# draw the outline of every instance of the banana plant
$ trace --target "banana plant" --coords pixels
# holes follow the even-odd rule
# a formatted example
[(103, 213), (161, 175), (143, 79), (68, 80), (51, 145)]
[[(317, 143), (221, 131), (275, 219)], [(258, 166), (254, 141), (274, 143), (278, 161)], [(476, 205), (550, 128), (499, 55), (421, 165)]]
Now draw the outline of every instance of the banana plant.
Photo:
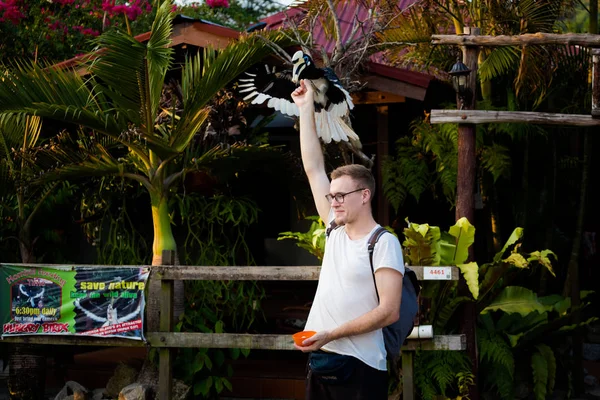
[[(219, 51), (206, 49), (177, 66), (173, 48), (169, 47), (173, 24), (172, 0), (165, 0), (158, 8), (148, 42), (143, 43), (123, 32), (108, 32), (96, 39), (97, 50), (91, 60), (83, 63), (85, 74), (24, 61), (1, 67), (3, 83), (0, 87), (0, 112), (41, 117), (59, 122), (66, 130), (48, 146), (25, 155), (40, 168), (39, 181), (62, 180), (92, 176), (118, 176), (133, 180), (149, 193), (154, 229), (153, 262), (158, 264), (163, 250), (177, 251), (172, 231), (168, 204), (170, 189), (189, 170), (201, 168), (208, 161), (230, 153), (231, 149), (218, 147), (207, 150), (200, 158), (185, 159), (185, 151), (202, 129), (210, 112), (210, 101), (219, 91), (244, 71), (271, 53), (268, 41), (285, 48), (292, 43), (283, 32), (264, 32), (246, 35)], [(180, 83), (170, 90), (163, 90), (175, 67), (181, 68)]]

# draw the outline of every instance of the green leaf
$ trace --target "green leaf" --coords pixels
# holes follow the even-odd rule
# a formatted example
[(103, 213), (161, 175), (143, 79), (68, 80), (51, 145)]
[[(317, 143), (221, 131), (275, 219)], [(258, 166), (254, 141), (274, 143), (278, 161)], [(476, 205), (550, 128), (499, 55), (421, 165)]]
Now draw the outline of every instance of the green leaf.
[(523, 228), (517, 227), (519, 228), (515, 228), (511, 235), (500, 252), (497, 253), (494, 258), (494, 262), (500, 262), (502, 259), (503, 255), (509, 247), (515, 243), (522, 237), (523, 233)]
[(225, 360), (225, 356), (222, 350), (217, 350), (214, 357), (216, 365), (219, 367), (223, 364)]
[(528, 261), (521, 254), (517, 253), (511, 253), (511, 255), (505, 259), (502, 261), (504, 261), (518, 268), (524, 269), (529, 267)]
[(471, 263), (457, 265), (464, 277), (472, 295), (475, 300), (479, 297), (479, 285), (478, 266), (476, 262), (469, 262)]
[(545, 400), (547, 392), (548, 380), (548, 365), (546, 360), (544, 356), (538, 351), (533, 354), (531, 358), (531, 364), (534, 384), (533, 388), (534, 396), (536, 400)]
[(221, 393), (223, 389), (223, 384), (220, 377), (215, 377), (214, 379), (215, 385), (215, 389), (217, 393)]
[(220, 320), (216, 322), (215, 327), (215, 333), (219, 333), (219, 334), (224, 332), (223, 329), (223, 321)]
[(227, 379), (223, 378), (222, 381), (223, 385), (230, 391), (233, 391), (233, 388), (231, 382)]
[(213, 366), (212, 360), (207, 356), (204, 361), (206, 366), (209, 370), (212, 370)]
[(234, 360), (237, 360), (239, 357), (240, 353), (240, 349), (238, 348), (231, 348), (233, 349), (229, 349), (230, 353), (230, 357)]
[(524, 316), (534, 311), (541, 313), (545, 312), (545, 307), (539, 302), (535, 293), (528, 289), (516, 286), (506, 286), (503, 290), (482, 312), (485, 313), (485, 312), (501, 310), (507, 313), (518, 313)]
[(250, 349), (248, 349), (242, 348), (241, 350), (240, 348), (242, 355), (243, 353), (244, 357), (248, 357), (248, 356), (250, 353)]
[(513, 347), (513, 348), (517, 346), (520, 339), (520, 338), (524, 336), (524, 333), (520, 333), (516, 334), (506, 334), (507, 338), (508, 337), (511, 347)]
[(212, 376), (211, 378), (210, 376), (205, 379), (202, 380), (194, 385), (194, 395), (198, 396), (200, 394), (206, 397), (208, 394), (213, 384)]
[(554, 389), (555, 384), (556, 372), (556, 359), (553, 351), (548, 345), (544, 344), (539, 344), (535, 347), (545, 359), (546, 361), (548, 372), (547, 389), (548, 393), (552, 393)]
[(541, 251), (536, 251), (529, 254), (528, 262), (536, 261), (546, 268), (552, 275), (556, 277), (556, 275), (553, 270), (552, 264), (549, 255), (553, 256), (556, 261), (557, 257), (552, 251), (548, 250), (543, 250)]
[(440, 259), (439, 253), (440, 235), (440, 231), (438, 227), (432, 226), (425, 224), (421, 225), (413, 223), (409, 223), (407, 228), (403, 231), (405, 238), (403, 244), (403, 248), (407, 262), (411, 265), (439, 265)]
[(455, 238), (455, 243), (456, 247), (452, 264), (455, 265), (462, 264), (469, 258), (468, 249), (474, 243), (475, 228), (464, 216), (456, 222), (456, 224), (449, 229), (449, 233)]
[(195, 357), (192, 366), (192, 371), (194, 372), (198, 372), (202, 370), (204, 366), (205, 360), (206, 359), (207, 359), (206, 355), (200, 352), (198, 352)]

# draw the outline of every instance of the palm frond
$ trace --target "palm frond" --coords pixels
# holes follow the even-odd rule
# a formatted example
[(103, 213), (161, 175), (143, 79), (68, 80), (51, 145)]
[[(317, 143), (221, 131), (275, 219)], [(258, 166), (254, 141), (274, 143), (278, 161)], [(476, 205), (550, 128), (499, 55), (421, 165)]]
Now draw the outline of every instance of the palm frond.
[(533, 33), (538, 32), (552, 32), (558, 17), (561, 6), (560, 1), (550, 1), (542, 3), (535, 0), (522, 0), (517, 3), (518, 16), (519, 14), (524, 22), (526, 20), (526, 25), (521, 27), (522, 31), (519, 33), (525, 33), (529, 32)]
[(172, 1), (168, 0), (163, 2), (157, 12), (151, 31), (152, 33), (147, 45), (147, 52), (146, 56), (147, 64), (147, 94), (148, 98), (146, 103), (151, 108), (145, 112), (148, 114), (148, 121), (154, 121), (160, 103), (160, 99), (166, 74), (173, 60), (173, 49), (169, 47), (171, 41), (170, 37), (173, 30), (173, 26), (172, 22), (175, 15), (172, 11)]
[[(107, 95), (111, 95), (119, 109), (129, 109), (133, 106), (138, 115), (141, 111), (145, 95), (144, 90), (146, 54), (146, 45), (139, 42), (134, 38), (121, 31), (109, 31), (98, 37), (95, 42), (101, 55), (91, 63), (90, 71), (98, 88), (105, 86)], [(133, 122), (139, 123), (139, 116)]]
[(503, 76), (508, 73), (516, 70), (516, 65), (518, 65), (519, 55), (519, 49), (508, 46), (506, 47), (501, 47), (493, 48), (487, 56), (484, 62), (479, 67), (478, 73), (482, 81), (486, 81)]
[(186, 147), (193, 136), (200, 128), (208, 116), (208, 110), (202, 110), (214, 95), (245, 71), (272, 53), (272, 49), (264, 40), (285, 48), (293, 43), (289, 36), (284, 32), (271, 31), (250, 34), (242, 37), (237, 41), (233, 42), (214, 57), (211, 49), (206, 49), (204, 53), (204, 59), (198, 56), (190, 59), (186, 62), (183, 73), (182, 91), (184, 102), (184, 109), (180, 119), (170, 139), (170, 147), (176, 151), (181, 151)]
[(41, 131), (41, 119), (38, 117), (7, 113), (0, 115), (0, 149), (8, 158), (11, 148), (23, 149), (27, 149), (36, 145)]
[(84, 134), (77, 135), (75, 140), (68, 132), (63, 132), (57, 138), (44, 145), (23, 153), (22, 157), (34, 168), (34, 182), (47, 182), (56, 180), (75, 179), (91, 176), (122, 175), (125, 171), (125, 164), (117, 159), (119, 153), (126, 158), (128, 152), (124, 149), (119, 151), (116, 143), (108, 138), (98, 142), (94, 136), (88, 136)]

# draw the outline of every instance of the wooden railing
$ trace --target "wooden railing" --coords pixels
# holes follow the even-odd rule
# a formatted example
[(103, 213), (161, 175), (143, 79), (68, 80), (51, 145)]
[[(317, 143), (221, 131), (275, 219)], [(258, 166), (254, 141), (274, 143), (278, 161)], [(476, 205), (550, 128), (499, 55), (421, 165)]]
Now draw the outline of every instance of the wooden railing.
[[(159, 349), (159, 400), (170, 400), (172, 391), (173, 349), (180, 348), (234, 348), (276, 350), (296, 350), (291, 335), (273, 334), (253, 334), (173, 332), (173, 283), (177, 280), (241, 280), (264, 281), (318, 281), (320, 267), (316, 266), (221, 267), (203, 266), (182, 266), (164, 265), (150, 267), (151, 271), (149, 279), (157, 279), (161, 281), (159, 331), (145, 333), (146, 342), (116, 338), (85, 337), (77, 336), (21, 336), (5, 337), (1, 342), (8, 343), (26, 343), (48, 345), (72, 345), (140, 347), (149, 346)], [(465, 335), (442, 335), (424, 339), (409, 339), (402, 348), (403, 400), (414, 400), (413, 354), (417, 350), (446, 350), (461, 351), (466, 349)], [(412, 266), (419, 280), (458, 280), (458, 271), (457, 267), (426, 267)], [(169, 254), (164, 254), (163, 260), (172, 260)], [(444, 270), (443, 276), (430, 272)], [(43, 265), (27, 265), (33, 267)]]

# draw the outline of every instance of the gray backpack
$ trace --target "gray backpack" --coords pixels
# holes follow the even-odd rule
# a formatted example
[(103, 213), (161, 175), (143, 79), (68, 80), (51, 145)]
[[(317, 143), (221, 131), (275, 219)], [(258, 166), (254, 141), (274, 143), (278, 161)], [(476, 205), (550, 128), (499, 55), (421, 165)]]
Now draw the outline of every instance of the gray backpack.
[[(414, 321), (418, 311), (418, 296), (421, 289), (415, 272), (406, 266), (403, 280), (403, 284), (400, 308), (400, 316), (398, 320), (392, 324), (387, 326), (382, 329), (387, 356), (387, 360), (397, 361), (400, 355), (400, 351), (404, 342), (414, 327)], [(378, 300), (379, 302), (379, 296), (375, 279), (375, 274), (373, 264), (373, 254), (375, 245), (381, 236), (388, 231), (384, 227), (379, 227), (372, 235), (369, 239), (368, 244), (369, 257), (373, 280)], [(327, 238), (331, 231), (338, 227), (333, 220), (326, 232)]]

